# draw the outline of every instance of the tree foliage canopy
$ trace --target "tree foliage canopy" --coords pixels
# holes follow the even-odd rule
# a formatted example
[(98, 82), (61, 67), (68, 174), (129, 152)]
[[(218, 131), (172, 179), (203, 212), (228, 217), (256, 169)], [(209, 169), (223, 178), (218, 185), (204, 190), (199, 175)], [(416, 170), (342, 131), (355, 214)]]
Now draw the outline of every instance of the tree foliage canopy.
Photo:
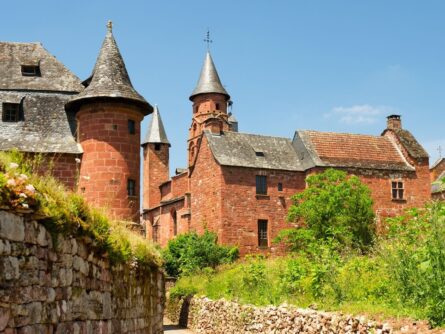
[(297, 249), (306, 246), (307, 239), (322, 239), (339, 243), (341, 245), (364, 250), (373, 242), (375, 228), (374, 223), (375, 216), (372, 207), (373, 202), (369, 188), (355, 176), (348, 176), (345, 172), (328, 168), (325, 172), (308, 176), (306, 180), (307, 187), (303, 192), (295, 194), (292, 198), (293, 204), (289, 210), (287, 218), (289, 222), (296, 223), (300, 228), (285, 232), (281, 236), (286, 236), (286, 239), (292, 243), (292, 247)]

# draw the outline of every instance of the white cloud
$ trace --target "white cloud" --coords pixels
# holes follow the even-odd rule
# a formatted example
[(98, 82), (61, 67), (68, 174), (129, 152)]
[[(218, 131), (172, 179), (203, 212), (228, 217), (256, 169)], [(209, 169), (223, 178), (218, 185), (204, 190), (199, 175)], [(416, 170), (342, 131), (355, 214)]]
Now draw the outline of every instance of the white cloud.
[(393, 113), (396, 111), (392, 108), (387, 106), (373, 106), (366, 104), (362, 105), (355, 105), (348, 107), (335, 107), (328, 113), (324, 116), (330, 118), (332, 117), (337, 118), (341, 123), (352, 124), (370, 124), (374, 123), (383, 115), (388, 115)]

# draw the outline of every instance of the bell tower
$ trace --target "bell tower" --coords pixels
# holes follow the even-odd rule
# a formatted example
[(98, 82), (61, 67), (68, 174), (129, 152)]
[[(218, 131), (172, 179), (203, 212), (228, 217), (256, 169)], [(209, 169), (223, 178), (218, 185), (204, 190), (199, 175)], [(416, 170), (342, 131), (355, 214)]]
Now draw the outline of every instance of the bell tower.
[(140, 203), (140, 124), (144, 116), (150, 114), (153, 110), (152, 106), (133, 88), (122, 57), (113, 35), (111, 21), (107, 26), (108, 30), (102, 45), (89, 85), (79, 94), (67, 103), (66, 108), (76, 113), (78, 142), (82, 145), (83, 153), (78, 184), (78, 191), (83, 194), (87, 201), (95, 206), (105, 208), (114, 219), (130, 220), (136, 222), (140, 221), (139, 211)]
[(193, 113), (191, 126), (189, 130), (188, 148), (189, 152), (189, 166), (193, 166), (196, 155), (196, 151), (202, 132), (206, 129), (210, 130), (212, 133), (219, 134), (224, 131), (231, 131), (231, 126), (229, 120), (229, 116), (227, 111), (230, 99), (230, 96), (222, 85), (217, 71), (209, 50), (207, 51), (204, 62), (198, 82), (189, 99), (193, 102)]

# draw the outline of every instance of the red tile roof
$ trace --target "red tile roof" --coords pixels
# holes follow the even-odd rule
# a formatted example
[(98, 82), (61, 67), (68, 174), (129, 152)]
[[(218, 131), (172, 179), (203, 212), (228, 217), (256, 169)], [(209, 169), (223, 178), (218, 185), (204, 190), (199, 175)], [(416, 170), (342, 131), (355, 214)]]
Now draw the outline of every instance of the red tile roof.
[(405, 160), (393, 142), (388, 137), (367, 135), (340, 133), (309, 131), (298, 131), (309, 150), (320, 159), (323, 165), (331, 166), (344, 167), (378, 168), (383, 169), (413, 169)]

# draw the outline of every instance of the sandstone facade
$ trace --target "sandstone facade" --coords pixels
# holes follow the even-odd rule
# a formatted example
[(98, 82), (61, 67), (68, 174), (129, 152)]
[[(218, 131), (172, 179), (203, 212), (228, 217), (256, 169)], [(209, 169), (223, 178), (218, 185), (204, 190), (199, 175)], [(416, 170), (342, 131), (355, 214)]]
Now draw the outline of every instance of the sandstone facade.
[(69, 333), (150, 333), (155, 334), (163, 332), (162, 325), (164, 298), (164, 276), (159, 268), (154, 267), (149, 271), (141, 271), (128, 264), (111, 265), (107, 257), (95, 251), (94, 242), (86, 237), (82, 239), (59, 235), (54, 238), (40, 223), (0, 210), (0, 334)]

